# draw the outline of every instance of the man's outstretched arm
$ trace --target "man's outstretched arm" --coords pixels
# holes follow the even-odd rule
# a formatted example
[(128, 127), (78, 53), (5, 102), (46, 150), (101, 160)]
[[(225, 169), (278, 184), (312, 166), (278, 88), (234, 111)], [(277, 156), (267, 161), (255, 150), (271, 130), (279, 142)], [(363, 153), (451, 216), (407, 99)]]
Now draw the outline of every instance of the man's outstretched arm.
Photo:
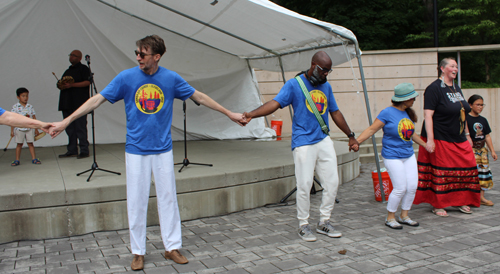
[(85, 115), (99, 107), (103, 103), (106, 101), (106, 98), (100, 94), (96, 94), (96, 95), (90, 98), (81, 106), (74, 112), (69, 116), (62, 121), (53, 123), (53, 127), (51, 128), (49, 132), (52, 138), (54, 138), (58, 135), (72, 122), (82, 116)]
[(268, 115), (275, 112), (275, 111), (281, 107), (279, 103), (278, 102), (274, 100), (270, 100), (263, 105), (256, 109), (248, 113), (246, 111), (243, 115), (243, 117), (247, 123), (250, 122), (251, 119), (260, 117)]
[(203, 105), (209, 108), (217, 111), (220, 112), (225, 115), (233, 121), (241, 126), (244, 126), (248, 123), (243, 120), (243, 117), (241, 113), (235, 113), (228, 110), (211, 98), (207, 95), (199, 91), (196, 90), (190, 98), (202, 105)]
[(48, 132), (51, 125), (50, 123), (46, 123), (41, 121), (25, 117), (25, 116), (15, 113), (7, 111), (6, 111), (1, 115), (0, 116), (0, 124), (8, 125), (14, 127), (20, 127), (24, 128), (25, 127), (30, 128), (41, 129), (46, 132)]

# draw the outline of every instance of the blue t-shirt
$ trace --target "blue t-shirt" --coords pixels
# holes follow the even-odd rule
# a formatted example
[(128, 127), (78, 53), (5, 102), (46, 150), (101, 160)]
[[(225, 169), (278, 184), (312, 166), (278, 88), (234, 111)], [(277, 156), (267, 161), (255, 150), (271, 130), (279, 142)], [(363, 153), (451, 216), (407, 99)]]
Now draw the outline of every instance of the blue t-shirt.
[(5, 112), (5, 110), (1, 108), (0, 109), (0, 116), (4, 114)]
[(127, 127), (126, 144), (125, 149), (127, 153), (144, 155), (153, 154), (158, 154), (170, 151), (172, 148), (171, 129), (174, 98), (185, 100), (192, 96), (195, 90), (183, 79), (175, 72), (159, 67), (156, 73), (152, 75), (145, 74), (138, 66), (119, 73), (101, 93), (107, 100), (113, 103), (123, 99), (125, 104), (125, 108), (127, 123)]
[(415, 125), (409, 117), (407, 113), (391, 106), (383, 109), (377, 117), (380, 121), (384, 123), (383, 131), (384, 133), (382, 141), (382, 156), (387, 159), (402, 159), (411, 157), (414, 153), (412, 145), (413, 145), (412, 136), (415, 132)]
[[(283, 108), (291, 104), (294, 110), (294, 114), (292, 128), (292, 150), (296, 147), (318, 143), (328, 135), (323, 132), (312, 110), (307, 103), (307, 100), (302, 91), (299, 84), (296, 79), (289, 79), (274, 99), (279, 103), (281, 108)], [(327, 126), (329, 125), (329, 120), (328, 116), (330, 112), (335, 112), (339, 109), (334, 98), (331, 86), (328, 82), (321, 84), (314, 88), (309, 81), (305, 78), (304, 73), (300, 76), (317, 107)]]

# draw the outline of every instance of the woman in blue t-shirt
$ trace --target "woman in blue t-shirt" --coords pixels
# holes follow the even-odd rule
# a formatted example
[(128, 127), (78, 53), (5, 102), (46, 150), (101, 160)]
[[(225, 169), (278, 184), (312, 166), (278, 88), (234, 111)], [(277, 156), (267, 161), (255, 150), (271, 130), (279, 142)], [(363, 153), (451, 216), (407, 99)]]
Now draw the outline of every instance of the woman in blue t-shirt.
[[(413, 144), (412, 140), (424, 148), (426, 143), (415, 133), (415, 123), (417, 119), (415, 112), (411, 108), (418, 94), (411, 83), (403, 83), (396, 86), (394, 90), (395, 94), (392, 98), (392, 106), (388, 107), (381, 111), (371, 126), (364, 130), (357, 140), (360, 144), (382, 128), (384, 133), (382, 141), (382, 155), (384, 159), (384, 164), (387, 169), (393, 185), (393, 189), (389, 197), (387, 206), (388, 214), (385, 223), (386, 226), (395, 229), (402, 229), (401, 223), (412, 226), (419, 226), (418, 222), (414, 221), (408, 216), (408, 212), (411, 208), (415, 195), (418, 183), (418, 173), (417, 164), (413, 149)], [(398, 208), (401, 202), (401, 213), (396, 220), (395, 214)]]

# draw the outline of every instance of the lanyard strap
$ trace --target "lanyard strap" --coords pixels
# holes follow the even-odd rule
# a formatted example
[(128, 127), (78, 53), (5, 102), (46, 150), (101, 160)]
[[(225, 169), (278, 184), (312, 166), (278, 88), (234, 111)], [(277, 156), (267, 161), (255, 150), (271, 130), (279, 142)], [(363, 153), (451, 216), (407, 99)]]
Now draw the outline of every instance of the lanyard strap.
[(324, 120), (320, 114), (319, 114), (318, 110), (309, 93), (304, 83), (300, 77), (301, 76), (296, 76), (295, 78), (298, 82), (304, 95), (306, 98), (307, 102), (312, 110), (323, 132), (323, 133), (327, 134), (329, 133), (329, 129), (327, 125), (325, 124)]

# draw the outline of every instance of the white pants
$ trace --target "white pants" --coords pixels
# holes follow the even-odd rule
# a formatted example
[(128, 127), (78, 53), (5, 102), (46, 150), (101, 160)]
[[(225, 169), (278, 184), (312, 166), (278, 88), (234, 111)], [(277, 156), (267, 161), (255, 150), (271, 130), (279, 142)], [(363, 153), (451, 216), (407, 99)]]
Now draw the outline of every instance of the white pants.
[(410, 157), (403, 159), (384, 159), (384, 163), (390, 177), (393, 186), (393, 190), (389, 196), (387, 207), (388, 211), (393, 213), (397, 211), (399, 205), (401, 202), (401, 210), (410, 210), (415, 196), (418, 184), (418, 169), (415, 154)]
[(170, 251), (176, 249), (180, 249), (182, 244), (181, 225), (179, 210), (178, 206), (174, 172), (173, 167), (173, 155), (172, 150), (166, 153), (150, 155), (140, 155), (125, 153), (126, 159), (127, 191), (127, 203), (130, 238), (132, 253), (138, 255), (144, 255), (146, 252), (146, 235), (147, 213), (151, 182), (151, 172), (153, 172), (155, 180), (158, 211), (162, 240), (166, 251)]
[(310, 192), (312, 187), (315, 169), (319, 181), (323, 189), (322, 194), (322, 202), (320, 206), (320, 221), (329, 220), (333, 210), (339, 182), (337, 167), (337, 159), (333, 143), (329, 136), (316, 144), (296, 147), (293, 151), (297, 189), (296, 199), (297, 203), (297, 215), (299, 222), (299, 226), (308, 224), (310, 205)]

